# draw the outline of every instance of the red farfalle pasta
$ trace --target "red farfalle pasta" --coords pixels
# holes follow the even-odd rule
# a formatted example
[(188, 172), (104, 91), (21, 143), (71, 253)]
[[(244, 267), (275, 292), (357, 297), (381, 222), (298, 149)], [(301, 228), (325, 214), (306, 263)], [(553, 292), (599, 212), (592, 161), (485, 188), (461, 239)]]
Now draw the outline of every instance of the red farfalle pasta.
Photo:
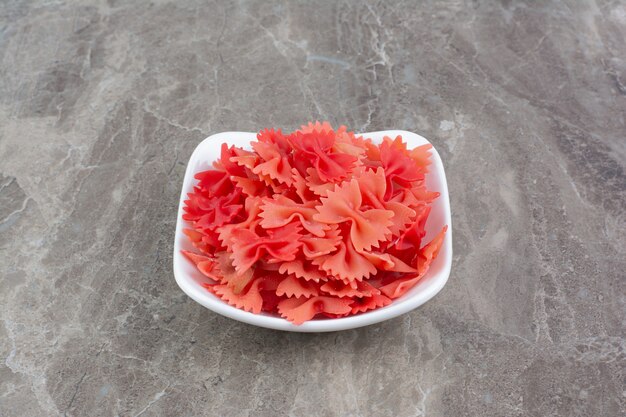
[(292, 297), (282, 301), (278, 304), (277, 308), (280, 315), (295, 324), (301, 324), (311, 319), (316, 315), (321, 313), (341, 316), (349, 314), (352, 310), (351, 305), (354, 301), (348, 298), (343, 298), (323, 296), (316, 296), (308, 299)]
[(353, 179), (345, 182), (340, 186), (336, 185), (334, 191), (329, 191), (325, 197), (321, 199), (321, 205), (317, 206), (318, 213), (314, 216), (315, 220), (323, 224), (333, 224), (350, 223), (350, 240), (356, 250), (369, 250), (373, 247), (378, 247), (380, 241), (385, 240), (386, 236), (392, 234), (389, 228), (393, 223), (390, 219), (395, 215), (391, 210), (368, 208), (362, 206), (362, 196), (358, 181)]
[(298, 298), (303, 297), (307, 298), (319, 295), (319, 290), (315, 283), (301, 279), (293, 275), (289, 275), (281, 281), (276, 290), (276, 294), (279, 296), (294, 297)]
[(288, 139), (293, 146), (294, 150), (294, 161), (299, 171), (308, 170), (313, 167), (322, 181), (334, 181), (346, 177), (350, 171), (357, 158), (353, 155), (341, 152), (334, 148), (336, 135), (333, 130), (322, 129), (318, 130), (314, 128), (309, 131), (299, 130), (290, 135)]
[(208, 280), (204, 285), (209, 291), (229, 304), (254, 314), (276, 314), (296, 324), (301, 324), (316, 317), (338, 318), (387, 306), (414, 286), (427, 272), (443, 243), (447, 226), (429, 243), (423, 244), (430, 205), (440, 194), (426, 188), (424, 179), (430, 163), (430, 144), (409, 150), (400, 136), (393, 138), (385, 137), (380, 145), (350, 132), (343, 126), (335, 130), (328, 122), (314, 122), (288, 135), (273, 129), (261, 130), (249, 150), (222, 144), (220, 159), (213, 163), (214, 169), (196, 173), (197, 183), (185, 202), (183, 218), (189, 225), (183, 230), (198, 253), (187, 251), (182, 252)]
[(277, 195), (270, 199), (266, 199), (261, 209), (260, 217), (262, 218), (260, 225), (264, 228), (269, 229), (284, 226), (290, 223), (297, 218), (303, 227), (309, 232), (317, 237), (325, 237), (325, 231), (330, 229), (329, 225), (314, 220), (312, 216), (319, 214), (314, 201), (300, 204), (282, 195)]

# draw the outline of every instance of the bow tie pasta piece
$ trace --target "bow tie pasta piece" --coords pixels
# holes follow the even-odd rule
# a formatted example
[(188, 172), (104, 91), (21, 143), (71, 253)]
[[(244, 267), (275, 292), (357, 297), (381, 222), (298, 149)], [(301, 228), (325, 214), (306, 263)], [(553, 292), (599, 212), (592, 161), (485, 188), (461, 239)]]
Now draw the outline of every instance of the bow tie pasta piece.
[(357, 251), (354, 247), (349, 237), (349, 234), (345, 234), (344, 240), (340, 241), (336, 251), (328, 255), (321, 256), (313, 259), (312, 263), (318, 266), (329, 275), (345, 282), (360, 281), (376, 273), (377, 269), (368, 259)]
[(270, 178), (289, 185), (293, 183), (291, 168), (288, 158), (280, 153), (277, 148), (277, 147), (271, 144), (260, 142), (253, 142), (252, 146), (261, 158), (262, 162), (253, 168), (252, 173), (265, 175)]
[(253, 230), (260, 221), (259, 216), (262, 199), (257, 197), (246, 198), (244, 205), (244, 212), (239, 222), (233, 222), (217, 228), (218, 238), (221, 243), (228, 251), (232, 252), (233, 234), (235, 230), (246, 229)]
[(263, 299), (259, 288), (260, 280), (255, 280), (248, 290), (237, 295), (232, 288), (227, 285), (220, 284), (212, 287), (213, 292), (229, 304), (241, 309), (257, 314), (262, 311)]
[(284, 226), (290, 223), (297, 218), (305, 229), (312, 234), (318, 237), (324, 237), (326, 231), (330, 229), (330, 226), (316, 221), (312, 218), (317, 212), (314, 202), (299, 204), (290, 199), (280, 195), (276, 195), (273, 199), (266, 199), (261, 208), (261, 212), (258, 216), (262, 218), (260, 225), (265, 228), (274, 228)]
[(233, 176), (232, 180), (237, 187), (241, 189), (241, 192), (248, 197), (263, 196), (268, 196), (269, 194), (266, 184), (262, 181), (246, 177), (237, 177)]
[(390, 298), (394, 299), (403, 295), (417, 283), (426, 273), (430, 264), (436, 257), (442, 245), (447, 226), (444, 226), (440, 233), (429, 243), (425, 247), (421, 249), (417, 258), (418, 260), (418, 275), (406, 278), (398, 279), (390, 283), (379, 288), (381, 292), (382, 292)]
[(183, 233), (188, 237), (194, 247), (204, 254), (213, 254), (218, 246), (221, 246), (216, 232), (201, 232), (197, 230), (187, 228), (183, 229)]
[(334, 280), (324, 283), (320, 288), (321, 291), (327, 294), (341, 298), (346, 297), (352, 298), (357, 297), (361, 298), (364, 297), (369, 297), (373, 295), (380, 294), (380, 291), (365, 281), (356, 281), (353, 288), (353, 283), (347, 284), (342, 281)]
[(386, 296), (382, 294), (372, 294), (374, 295), (363, 297), (356, 297), (351, 305), (352, 309), (351, 314), (355, 314), (360, 313), (389, 305), (393, 301)]
[(397, 236), (406, 226), (416, 214), (413, 209), (401, 203), (385, 200), (387, 186), (384, 168), (379, 167), (375, 170), (365, 170), (359, 175), (357, 179), (364, 203), (375, 208), (388, 210), (393, 212), (393, 216), (391, 217), (392, 223), (390, 227), (390, 231), (393, 236)]
[(182, 253), (191, 261), (192, 261), (200, 272), (207, 277), (219, 282), (221, 281), (221, 277), (218, 272), (216, 267), (216, 263), (215, 259), (203, 255), (199, 255), (189, 251), (183, 250)]
[(254, 270), (249, 269), (240, 274), (235, 269), (228, 253), (226, 252), (221, 252), (216, 254), (217, 266), (217, 270), (220, 276), (220, 282), (229, 286), (234, 294), (240, 294), (248, 285), (252, 281), (254, 274)]
[(234, 146), (229, 147), (225, 144), (222, 144), (221, 149), (221, 156), (219, 160), (214, 163), (214, 167), (216, 167), (218, 171), (224, 171), (231, 176), (246, 176), (246, 167), (235, 160), (235, 159), (247, 156), (251, 156), (250, 153)]
[(293, 190), (295, 193), (303, 203), (308, 202), (318, 202), (318, 196), (312, 191), (307, 183), (307, 181), (297, 169), (293, 168), (292, 170), (293, 186)]
[(357, 180), (354, 179), (339, 186), (335, 186), (335, 190), (328, 193), (326, 197), (321, 199), (322, 204), (317, 208), (319, 213), (313, 217), (317, 221), (330, 224), (337, 224), (345, 222), (351, 222), (350, 234), (353, 245), (358, 250), (369, 250), (373, 247), (378, 247), (379, 242), (385, 240), (387, 235), (391, 234), (389, 227), (394, 223), (390, 220), (395, 215), (392, 211), (381, 209), (370, 209), (365, 211), (361, 209), (362, 198), (360, 188)]
[(262, 143), (275, 145), (277, 149), (281, 154), (286, 156), (291, 154), (293, 150), (291, 145), (280, 129), (277, 130), (273, 129), (264, 129), (257, 134), (257, 138), (258, 142)]
[(232, 238), (233, 242), (232, 246), (233, 250), (231, 256), (235, 269), (241, 274), (253, 266), (261, 257), (266, 256), (269, 263), (284, 261), (293, 261), (296, 257), (296, 253), (301, 244), (299, 241), (301, 227), (296, 224), (290, 224), (280, 228), (267, 230), (267, 236), (259, 236), (255, 231), (248, 229), (238, 229), (234, 230)]
[(333, 148), (334, 151), (350, 155), (356, 157), (359, 165), (366, 152), (366, 148), (362, 137), (356, 137), (353, 132), (347, 130), (346, 126), (340, 126), (336, 132), (335, 142)]
[(346, 177), (357, 160), (355, 156), (346, 153), (332, 152), (332, 148), (335, 140), (335, 133), (332, 131), (322, 131), (314, 131), (305, 133), (298, 131), (289, 136), (289, 140), (296, 151), (295, 156), (298, 166), (302, 167), (304, 162), (313, 166), (318, 173), (321, 181), (331, 181)]
[(234, 187), (228, 173), (224, 171), (212, 170), (207, 170), (195, 174), (194, 178), (198, 180), (198, 181), (193, 194), (206, 197), (217, 196), (222, 196), (233, 191)]
[(299, 131), (303, 133), (311, 133), (316, 131), (326, 133), (333, 132), (333, 129), (329, 122), (325, 121), (321, 122), (317, 121), (315, 123), (311, 122), (307, 123), (307, 125), (302, 125)]
[(192, 222), (197, 229), (206, 231), (213, 230), (220, 226), (232, 221), (243, 208), (241, 201), (241, 194), (239, 190), (234, 190), (230, 193), (223, 196), (206, 197), (198, 193), (192, 193), (188, 194), (189, 199), (185, 201), (186, 206), (183, 209), (187, 212), (183, 215), (183, 219)]
[(301, 237), (303, 255), (307, 259), (313, 259), (317, 257), (331, 253), (336, 249), (341, 239), (338, 228), (332, 229), (327, 231), (323, 238), (316, 237), (312, 235)]
[(388, 198), (392, 195), (394, 190), (399, 188), (410, 186), (412, 182), (420, 181), (424, 179), (424, 173), (406, 153), (394, 146), (388, 141), (383, 141), (380, 147), (380, 159), (385, 172), (387, 183), (386, 197)]
[(314, 282), (301, 279), (290, 273), (283, 281), (281, 281), (276, 290), (276, 294), (279, 296), (296, 297), (303, 297), (308, 298), (319, 295), (319, 290), (317, 286)]
[(326, 181), (321, 179), (318, 171), (314, 168), (307, 168), (306, 171), (307, 176), (305, 180), (307, 186), (310, 191), (318, 196), (326, 196), (328, 192), (333, 190), (335, 185), (340, 182)]
[(295, 261), (281, 263), (278, 271), (282, 274), (292, 274), (299, 278), (302, 278), (307, 281), (319, 282), (328, 280), (328, 276), (315, 265), (306, 261), (298, 260), (293, 260)]
[(278, 312), (285, 318), (295, 324), (300, 324), (312, 319), (316, 314), (325, 313), (337, 315), (344, 315), (350, 313), (352, 301), (351, 299), (322, 296), (318, 296), (307, 299), (305, 298), (290, 298), (283, 301), (278, 304)]

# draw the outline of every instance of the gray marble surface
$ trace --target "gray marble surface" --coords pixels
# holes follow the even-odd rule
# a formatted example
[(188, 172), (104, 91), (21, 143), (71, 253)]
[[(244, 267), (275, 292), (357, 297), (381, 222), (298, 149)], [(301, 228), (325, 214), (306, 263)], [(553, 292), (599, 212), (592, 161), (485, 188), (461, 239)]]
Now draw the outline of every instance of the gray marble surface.
[[(238, 2), (2, 1), (0, 15), (0, 415), (5, 416), (371, 416), (619, 416), (626, 412), (625, 367), (626, 174), (626, 3), (619, 1), (509, 1), (355, 2), (310, 2), (246, 1)], [(418, 132), (431, 140), (441, 153), (448, 173), (455, 231), (453, 272), (445, 289), (429, 303), (405, 316), (368, 328), (331, 334), (290, 334), (256, 328), (215, 315), (189, 299), (176, 285), (172, 273), (172, 248), (178, 198), (186, 162), (197, 143), (212, 133), (229, 130), (253, 131), (269, 125), (291, 129), (311, 119), (326, 119), (362, 131), (396, 128)]]

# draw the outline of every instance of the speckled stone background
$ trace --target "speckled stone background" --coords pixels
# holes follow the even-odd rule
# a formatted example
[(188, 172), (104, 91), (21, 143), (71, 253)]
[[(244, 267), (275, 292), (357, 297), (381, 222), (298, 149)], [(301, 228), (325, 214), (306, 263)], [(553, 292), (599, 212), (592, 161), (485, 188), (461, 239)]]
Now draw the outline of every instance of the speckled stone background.
[[(5, 416), (375, 416), (620, 416), (626, 412), (625, 367), (626, 174), (626, 3), (619, 1), (524, 1), (329, 2), (244, 1), (240, 2), (2, 1), (0, 16), (0, 415)], [(172, 275), (172, 250), (177, 204), (186, 162), (196, 144), (212, 133), (229, 130), (253, 131), (269, 125), (291, 129), (311, 119), (326, 119), (362, 131), (396, 128), (418, 132), (431, 140), (441, 153), (448, 173), (455, 231), (453, 272), (445, 289), (429, 303), (405, 316), (367, 328), (332, 334), (290, 334), (251, 327), (213, 314), (181, 293)]]

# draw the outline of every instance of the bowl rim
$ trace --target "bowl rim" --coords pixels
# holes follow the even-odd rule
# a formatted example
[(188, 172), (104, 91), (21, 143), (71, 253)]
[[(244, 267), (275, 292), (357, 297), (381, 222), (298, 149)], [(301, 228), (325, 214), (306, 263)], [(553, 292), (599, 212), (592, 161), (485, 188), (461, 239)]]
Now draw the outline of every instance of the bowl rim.
[[(445, 285), (449, 277), (452, 261), (452, 232), (451, 213), (447, 183), (444, 167), (440, 156), (434, 146), (430, 149), (432, 161), (428, 175), (436, 174), (439, 182), (439, 196), (435, 203), (443, 205), (444, 224), (448, 225), (444, 243), (435, 262), (443, 262), (440, 271), (435, 274), (427, 273), (421, 281), (406, 294), (385, 307), (346, 317), (338, 318), (316, 319), (296, 325), (280, 317), (248, 312), (230, 305), (209, 292), (184, 271), (183, 262), (189, 262), (181, 253), (181, 239), (187, 239), (182, 230), (186, 222), (182, 219), (184, 202), (192, 184), (196, 181), (193, 177), (199, 171), (198, 166), (206, 149), (215, 147), (218, 155), (222, 143), (238, 146), (246, 146), (257, 137), (255, 132), (223, 132), (209, 136), (198, 144), (190, 156), (183, 181), (177, 216), (173, 258), (173, 272), (178, 286), (192, 299), (212, 311), (229, 318), (249, 324), (271, 329), (295, 332), (330, 332), (357, 328), (381, 322), (404, 314), (420, 306), (435, 296)], [(401, 130), (386, 130), (382, 131), (360, 133), (357, 135), (372, 139), (375, 143), (379, 143), (384, 136), (394, 137), (401, 135), (404, 142), (411, 147), (431, 143), (425, 138), (412, 132)], [(208, 158), (205, 162), (212, 163)]]

